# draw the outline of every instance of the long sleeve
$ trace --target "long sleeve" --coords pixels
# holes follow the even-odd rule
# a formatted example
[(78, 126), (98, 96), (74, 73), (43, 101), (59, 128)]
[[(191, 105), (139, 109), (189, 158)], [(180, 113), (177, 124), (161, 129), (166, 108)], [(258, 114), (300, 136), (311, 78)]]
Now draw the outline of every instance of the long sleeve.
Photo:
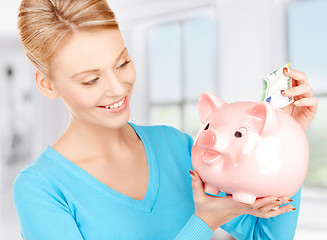
[[(292, 205), (298, 209), (296, 211), (283, 214), (276, 217), (268, 218), (269, 219), (260, 218), (250, 215), (243, 215), (236, 218), (220, 227), (230, 234), (235, 238), (239, 240), (252, 240), (257, 239), (268, 240), (290, 240), (294, 238), (299, 212), (301, 193), (300, 189), (299, 192), (292, 197), (293, 200)], [(189, 221), (175, 239), (177, 240), (196, 239), (210, 239), (213, 235), (212, 231), (205, 222), (193, 215), (192, 216)]]
[[(207, 240), (209, 239), (213, 236), (213, 232), (209, 226), (201, 219), (195, 215), (193, 214), (183, 228), (174, 239), (177, 240)], [(183, 140), (184, 140), (190, 156), (191, 156), (191, 152), (193, 144), (193, 138), (189, 135), (184, 133), (176, 132), (176, 130), (174, 130), (180, 137), (181, 135)], [(192, 169), (193, 169), (191, 165), (190, 167)]]
[(75, 240), (83, 240), (75, 221), (62, 197), (52, 189), (45, 186), (46, 184), (35, 174), (27, 172), (23, 172), (18, 175), (14, 184), (13, 193), (15, 205), (21, 225), (23, 239), (28, 240), (68, 240), (66, 239)]
[(191, 217), (179, 234), (175, 237), (175, 240), (206, 240), (210, 239), (213, 235), (213, 232), (207, 224), (202, 220), (195, 215), (192, 215)]
[(239, 240), (252, 240), (257, 239), (268, 240), (292, 240), (294, 236), (296, 230), (299, 212), (301, 195), (301, 189), (292, 197), (293, 201), (292, 204), (297, 210), (290, 212), (274, 217), (266, 219), (253, 216), (249, 215), (242, 215), (230, 221), (222, 226), (220, 227), (230, 234), (235, 238)]

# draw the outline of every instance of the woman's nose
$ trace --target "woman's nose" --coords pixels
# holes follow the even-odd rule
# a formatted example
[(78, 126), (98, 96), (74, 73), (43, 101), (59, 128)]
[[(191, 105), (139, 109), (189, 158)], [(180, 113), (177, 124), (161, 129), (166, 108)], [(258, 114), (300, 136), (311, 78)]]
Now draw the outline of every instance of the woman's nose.
[(115, 74), (116, 73), (110, 73), (112, 74), (107, 74), (104, 83), (105, 81), (105, 86), (104, 86), (106, 94), (107, 94), (110, 96), (120, 96), (126, 94), (124, 84)]

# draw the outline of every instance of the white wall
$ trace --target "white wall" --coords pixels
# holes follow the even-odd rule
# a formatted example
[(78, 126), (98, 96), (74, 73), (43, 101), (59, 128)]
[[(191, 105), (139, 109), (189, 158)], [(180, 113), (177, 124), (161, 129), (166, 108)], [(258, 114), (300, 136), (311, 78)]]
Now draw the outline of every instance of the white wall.
[(134, 92), (134, 95), (137, 99), (134, 109), (136, 113), (144, 113), (138, 115), (132, 113), (132, 120), (142, 124), (146, 123), (144, 106), (147, 106), (146, 89), (147, 84), (146, 79), (146, 68), (144, 68), (145, 58), (145, 47), (146, 43), (145, 39), (146, 27), (162, 17), (171, 18), (183, 12), (206, 7), (210, 6), (216, 10), (218, 29), (218, 40), (217, 91), (218, 95), (228, 102), (235, 101), (259, 101), (262, 93), (262, 79), (268, 74), (288, 61), (286, 49), (286, 30), (285, 17), (286, 1), (253, 0), (241, 1), (197, 0), (189, 1), (181, 0), (179, 1), (160, 1), (141, 3), (124, 8), (120, 13), (122, 28), (127, 43), (135, 63), (138, 77)]

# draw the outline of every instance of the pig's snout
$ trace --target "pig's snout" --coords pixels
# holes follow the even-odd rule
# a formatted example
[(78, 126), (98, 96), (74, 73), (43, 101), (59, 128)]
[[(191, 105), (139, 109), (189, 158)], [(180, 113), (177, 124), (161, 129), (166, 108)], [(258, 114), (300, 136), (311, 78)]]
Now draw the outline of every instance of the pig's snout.
[(198, 139), (198, 146), (205, 149), (210, 149), (220, 153), (221, 154), (226, 154), (228, 150), (227, 151), (228, 143), (228, 139), (227, 139), (223, 136), (217, 136), (217, 133), (211, 130), (206, 130), (208, 131), (203, 131), (200, 135)]
[(207, 163), (213, 164), (214, 163), (221, 163), (225, 158), (230, 159), (230, 155), (228, 153), (228, 140), (222, 136), (217, 136), (217, 133), (211, 130), (206, 130), (208, 131), (203, 131), (200, 135), (197, 142), (198, 146), (202, 149), (202, 160)]
[(215, 148), (216, 144), (216, 135), (213, 131), (207, 130), (208, 131), (203, 131), (200, 135), (198, 139), (198, 144), (200, 147), (207, 148)]

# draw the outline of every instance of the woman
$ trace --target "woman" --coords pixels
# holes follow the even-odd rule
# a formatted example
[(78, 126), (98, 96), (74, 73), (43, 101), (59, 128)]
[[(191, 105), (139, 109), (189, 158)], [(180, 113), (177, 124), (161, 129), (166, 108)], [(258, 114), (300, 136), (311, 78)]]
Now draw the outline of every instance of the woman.
[[(191, 171), (192, 183), (187, 171), (191, 168), (190, 152), (193, 142), (189, 136), (171, 127), (161, 126), (146, 127), (133, 124), (128, 122), (130, 111), (129, 107), (134, 82), (136, 78), (134, 66), (123, 41), (116, 19), (105, 0), (23, 0), (19, 9), (18, 25), (23, 45), (29, 58), (36, 68), (36, 83), (41, 93), (50, 100), (61, 98), (69, 109), (71, 117), (66, 130), (58, 140), (50, 146), (31, 164), (17, 175), (14, 187), (14, 200), (21, 225), (23, 238), (36, 240), (67, 239), (71, 240), (80, 239), (96, 240), (109, 239), (209, 239), (215, 230), (220, 226), (238, 239), (291, 239), (295, 231), (300, 201), (300, 192), (294, 196), (292, 206), (290, 197), (269, 197), (258, 199), (252, 206), (236, 202), (230, 196), (214, 197), (205, 194), (201, 180), (196, 172)], [(297, 101), (287, 109), (305, 129), (313, 118), (317, 105), (305, 75), (297, 71), (289, 69), (285, 74), (294, 78), (294, 82), (300, 86), (284, 92), (288, 96), (295, 96)], [(271, 209), (281, 206), (277, 211)]]

